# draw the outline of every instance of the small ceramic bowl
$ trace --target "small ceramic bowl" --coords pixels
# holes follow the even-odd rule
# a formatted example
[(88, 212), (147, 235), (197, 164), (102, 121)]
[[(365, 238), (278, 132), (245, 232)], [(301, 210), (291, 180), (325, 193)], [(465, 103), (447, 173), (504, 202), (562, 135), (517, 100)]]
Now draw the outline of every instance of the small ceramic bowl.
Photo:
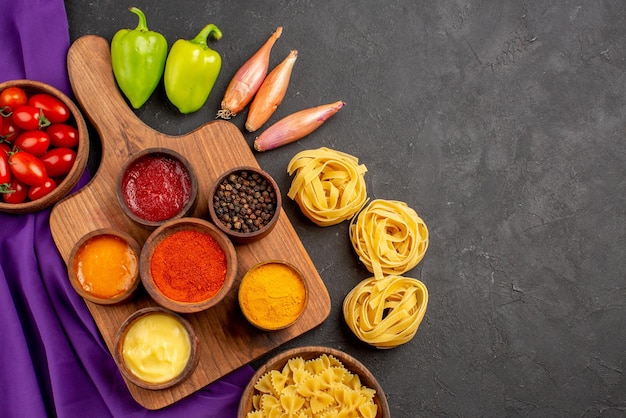
[(243, 277), (238, 290), (238, 298), (241, 311), (247, 320), (256, 327), (265, 331), (277, 331), (291, 326), (301, 317), (305, 310), (308, 302), (308, 288), (300, 270), (294, 266), (283, 261), (273, 260), (254, 265)]
[(129, 157), (122, 167), (118, 176), (116, 187), (116, 193), (119, 204), (122, 210), (130, 219), (147, 228), (155, 228), (172, 219), (178, 219), (189, 215), (193, 210), (197, 201), (198, 189), (198, 180), (193, 168), (187, 159), (177, 152), (166, 148), (149, 148), (136, 153)]
[(247, 166), (241, 166), (228, 170), (220, 175), (213, 184), (209, 192), (208, 202), (210, 217), (213, 223), (236, 243), (246, 244), (263, 238), (275, 227), (279, 219), (282, 203), (280, 191), (276, 182), (269, 174), (259, 168)]
[[(122, 374), (127, 380), (140, 387), (152, 390), (158, 390), (171, 387), (188, 378), (195, 370), (199, 361), (199, 343), (197, 335), (191, 324), (179, 315), (159, 307), (149, 307), (137, 311), (128, 317), (120, 327), (115, 340), (114, 358)], [(161, 364), (157, 361), (167, 355), (167, 361)]]
[(50, 207), (56, 203), (71, 192), (78, 182), (85, 169), (89, 155), (89, 138), (88, 129), (84, 119), (77, 105), (61, 91), (47, 84), (41, 82), (30, 80), (12, 80), (0, 84), (0, 92), (9, 87), (20, 87), (25, 91), (28, 97), (38, 93), (47, 93), (61, 100), (68, 108), (71, 114), (69, 120), (64, 123), (71, 125), (77, 129), (79, 140), (77, 147), (75, 147), (76, 157), (72, 167), (66, 175), (59, 178), (54, 179), (57, 184), (56, 188), (50, 193), (36, 200), (27, 200), (22, 203), (7, 203), (0, 197), (0, 211), (10, 213), (28, 213), (37, 212)]
[(223, 300), (233, 285), (237, 271), (237, 256), (233, 245), (226, 235), (206, 220), (188, 217), (169, 221), (153, 231), (144, 244), (140, 258), (140, 274), (143, 285), (156, 303), (177, 313), (190, 313), (202, 311), (211, 308)]
[[(238, 411), (238, 418), (245, 418), (249, 412), (255, 410), (253, 397), (260, 393), (254, 387), (259, 380), (265, 375), (273, 370), (280, 372), (284, 372), (284, 368), (290, 359), (299, 358), (305, 361), (318, 359), (322, 356), (326, 356), (334, 361), (338, 360), (347, 371), (358, 376), (362, 385), (375, 391), (372, 401), (377, 406), (376, 418), (389, 418), (391, 416), (386, 396), (381, 386), (374, 376), (363, 364), (353, 357), (342, 351), (332, 348), (317, 346), (307, 346), (287, 350), (273, 357), (260, 367), (254, 374), (246, 387), (240, 400)], [(341, 367), (337, 364), (334, 364), (335, 367)]]
[(91, 232), (85, 235), (74, 245), (68, 260), (68, 274), (70, 282), (75, 291), (85, 299), (98, 304), (108, 305), (121, 303), (130, 299), (134, 294), (140, 284), (139, 271), (139, 261), (141, 248), (137, 241), (125, 232), (109, 228), (103, 228)]

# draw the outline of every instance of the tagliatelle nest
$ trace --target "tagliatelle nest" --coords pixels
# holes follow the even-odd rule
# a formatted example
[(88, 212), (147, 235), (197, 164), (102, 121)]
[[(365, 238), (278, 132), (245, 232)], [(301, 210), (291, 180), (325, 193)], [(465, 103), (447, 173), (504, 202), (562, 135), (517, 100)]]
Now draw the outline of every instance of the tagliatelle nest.
[(399, 275), (408, 271), (417, 265), (423, 258), (428, 247), (429, 237), (428, 230), (424, 222), (413, 209), (404, 202), (378, 199), (372, 201), (350, 224), (350, 238), (355, 251), (368, 270), (378, 278), (391, 274)]
[(343, 303), (343, 310), (344, 318), (348, 326), (359, 339), (371, 345), (381, 349), (388, 349), (396, 347), (409, 341), (414, 337), (425, 314), (428, 302), (428, 292), (426, 286), (420, 281), (416, 279), (390, 275), (380, 279), (374, 277), (364, 280), (349, 292)]
[(366, 203), (367, 197), (364, 175), (367, 170), (364, 164), (359, 165), (357, 157), (341, 152), (323, 147), (315, 150), (306, 150), (294, 155), (287, 168), (289, 175), (295, 174), (287, 196), (296, 201), (302, 211), (311, 221), (320, 226), (330, 226), (352, 218)]

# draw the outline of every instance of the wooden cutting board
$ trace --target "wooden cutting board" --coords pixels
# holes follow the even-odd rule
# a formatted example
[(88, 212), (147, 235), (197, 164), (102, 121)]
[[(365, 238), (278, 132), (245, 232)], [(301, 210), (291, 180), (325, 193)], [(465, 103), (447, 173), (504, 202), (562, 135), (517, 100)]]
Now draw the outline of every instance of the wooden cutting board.
[[(74, 94), (84, 113), (99, 133), (102, 144), (102, 159), (98, 171), (87, 186), (55, 205), (51, 213), (50, 225), (55, 242), (66, 263), (73, 246), (83, 235), (100, 228), (111, 227), (125, 231), (143, 245), (150, 232), (125, 217), (118, 205), (115, 193), (115, 185), (120, 167), (129, 156), (142, 149), (153, 147), (165, 147), (177, 151), (190, 161), (199, 179), (198, 205), (191, 216), (208, 219), (208, 189), (211, 183), (223, 170), (240, 165), (259, 166), (243, 135), (235, 125), (226, 121), (212, 121), (185, 135), (169, 136), (154, 130), (143, 123), (129, 107), (119, 92), (112, 73), (109, 45), (106, 39), (91, 34), (74, 41), (68, 53), (68, 70)], [(321, 324), (330, 314), (330, 297), (323, 282), (284, 211), (281, 211), (279, 223), (271, 233), (260, 241), (246, 245), (236, 245), (238, 268), (236, 283), (223, 303), (205, 312), (186, 315), (197, 331), (200, 339), (200, 362), (194, 374), (187, 380), (173, 388), (155, 391), (143, 389), (127, 381), (128, 387), (135, 400), (148, 409), (159, 409), (175, 402), (223, 376)], [(308, 308), (296, 324), (284, 330), (269, 333), (257, 330), (247, 323), (239, 309), (236, 294), (241, 277), (254, 264), (271, 259), (286, 260), (299, 267), (308, 283), (310, 294)], [(128, 316), (140, 308), (156, 305), (142, 288), (137, 298), (130, 302), (117, 306), (99, 305), (85, 301), (110, 351), (119, 327)]]

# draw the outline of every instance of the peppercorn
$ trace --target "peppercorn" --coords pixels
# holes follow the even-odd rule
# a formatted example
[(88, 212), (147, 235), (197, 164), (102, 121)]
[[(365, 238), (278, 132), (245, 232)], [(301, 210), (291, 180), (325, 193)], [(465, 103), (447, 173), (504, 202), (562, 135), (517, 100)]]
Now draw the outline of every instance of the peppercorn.
[(218, 186), (213, 199), (213, 206), (216, 214), (221, 222), (229, 229), (242, 233), (251, 233), (263, 228), (274, 217), (276, 210), (276, 192), (269, 181), (258, 173), (253, 173), (243, 170), (226, 176)]

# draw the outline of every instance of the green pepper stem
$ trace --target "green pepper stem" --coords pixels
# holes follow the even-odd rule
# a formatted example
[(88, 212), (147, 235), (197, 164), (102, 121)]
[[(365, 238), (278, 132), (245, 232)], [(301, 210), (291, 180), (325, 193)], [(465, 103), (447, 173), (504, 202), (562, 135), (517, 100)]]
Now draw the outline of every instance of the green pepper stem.
[(222, 33), (216, 25), (212, 24), (208, 24), (203, 28), (193, 40), (190, 40), (192, 43), (200, 45), (204, 48), (208, 48), (207, 41), (209, 35), (212, 34), (215, 39), (218, 40), (222, 37)]
[(137, 27), (136, 26), (135, 30), (145, 31), (148, 31), (147, 23), (145, 15), (139, 8), (135, 7), (132, 7), (128, 10), (130, 11), (138, 16), (139, 19)]

